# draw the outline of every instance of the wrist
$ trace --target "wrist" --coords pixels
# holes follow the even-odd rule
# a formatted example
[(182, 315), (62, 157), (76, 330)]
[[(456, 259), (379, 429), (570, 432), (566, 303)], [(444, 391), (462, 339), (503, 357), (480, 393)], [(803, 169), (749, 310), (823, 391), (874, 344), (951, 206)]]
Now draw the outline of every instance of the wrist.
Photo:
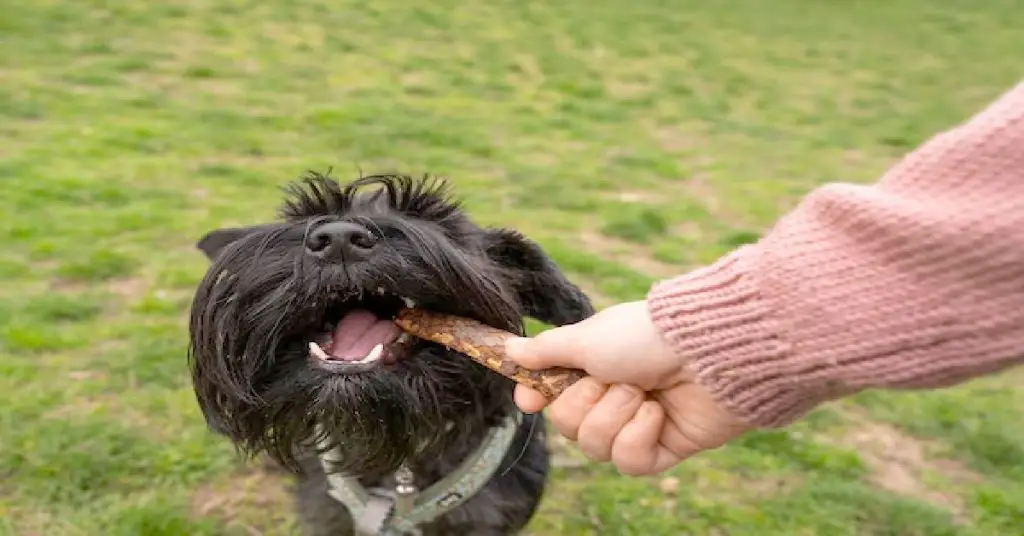
[(829, 397), (829, 393), (807, 377), (798, 382), (792, 369), (791, 349), (781, 335), (781, 329), (769, 303), (761, 294), (757, 280), (751, 269), (758, 253), (756, 246), (746, 246), (727, 255), (714, 264), (655, 284), (647, 295), (647, 306), (652, 319), (693, 381), (703, 387), (723, 409), (753, 426), (772, 427), (785, 425), (801, 416)]

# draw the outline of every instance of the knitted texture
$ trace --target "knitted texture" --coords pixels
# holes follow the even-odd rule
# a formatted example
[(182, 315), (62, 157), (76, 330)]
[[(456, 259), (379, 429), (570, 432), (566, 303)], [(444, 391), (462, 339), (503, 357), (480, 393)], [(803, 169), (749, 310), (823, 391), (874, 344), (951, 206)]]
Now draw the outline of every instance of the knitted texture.
[(756, 244), (741, 247), (710, 266), (655, 284), (646, 297), (652, 318), (700, 382), (729, 410), (754, 425), (770, 427), (788, 424), (821, 403), (869, 388), (920, 389), (947, 386), (1024, 362), (1024, 83), (1018, 85), (972, 119), (923, 143), (871, 185), (831, 184), (813, 191)]

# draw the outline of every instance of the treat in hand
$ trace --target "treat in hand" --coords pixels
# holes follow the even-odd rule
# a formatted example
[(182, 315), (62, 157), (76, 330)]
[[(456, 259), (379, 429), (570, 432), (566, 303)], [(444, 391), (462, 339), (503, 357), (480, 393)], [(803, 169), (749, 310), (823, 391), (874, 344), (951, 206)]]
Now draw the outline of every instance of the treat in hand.
[(556, 398), (567, 388), (586, 375), (583, 371), (559, 367), (535, 371), (524, 368), (505, 357), (505, 341), (517, 335), (484, 324), (475, 320), (451, 315), (412, 308), (401, 309), (394, 321), (400, 328), (414, 336), (437, 343), (464, 354), (490, 369), (521, 384), (527, 385), (551, 399)]

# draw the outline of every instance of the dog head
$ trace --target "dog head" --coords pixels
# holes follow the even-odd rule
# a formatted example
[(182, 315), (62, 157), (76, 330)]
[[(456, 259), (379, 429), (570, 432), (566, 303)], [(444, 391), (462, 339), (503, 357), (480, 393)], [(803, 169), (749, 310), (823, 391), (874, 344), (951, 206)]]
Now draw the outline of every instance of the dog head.
[(394, 471), (408, 456), (433, 456), (446, 445), (478, 434), (513, 410), (510, 381), (439, 345), (402, 334), (391, 318), (402, 306), (412, 306), (473, 318), (492, 326), (522, 334), (524, 315), (556, 326), (576, 322), (594, 313), (588, 298), (568, 281), (538, 246), (512, 230), (483, 228), (474, 224), (451, 198), (443, 181), (395, 176), (364, 177), (344, 186), (323, 175), (311, 174), (285, 188), (287, 196), (276, 222), (248, 227), (215, 229), (197, 243), (212, 262), (194, 297), (190, 319), (190, 367), (199, 404), (211, 427), (229, 437), (244, 453), (264, 452), (283, 465), (297, 470), (298, 457), (309, 449), (341, 447), (340, 471), (366, 475)]

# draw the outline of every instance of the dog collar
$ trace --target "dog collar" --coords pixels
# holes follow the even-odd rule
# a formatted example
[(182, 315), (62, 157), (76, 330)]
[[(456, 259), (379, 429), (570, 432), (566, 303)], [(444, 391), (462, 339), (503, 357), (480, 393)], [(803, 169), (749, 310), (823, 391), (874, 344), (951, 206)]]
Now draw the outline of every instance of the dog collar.
[(403, 465), (395, 475), (397, 484), (393, 490), (366, 489), (353, 477), (330, 472), (330, 463), (339, 460), (340, 452), (338, 448), (327, 451), (320, 459), (327, 476), (328, 494), (348, 508), (355, 523), (357, 534), (369, 536), (395, 536), (419, 533), (418, 526), (441, 516), (467, 500), (480, 490), (493, 475), (506, 455), (522, 421), (522, 414), (515, 410), (498, 426), (491, 429), (482, 444), (455, 470), (422, 492), (414, 488), (412, 471)]

